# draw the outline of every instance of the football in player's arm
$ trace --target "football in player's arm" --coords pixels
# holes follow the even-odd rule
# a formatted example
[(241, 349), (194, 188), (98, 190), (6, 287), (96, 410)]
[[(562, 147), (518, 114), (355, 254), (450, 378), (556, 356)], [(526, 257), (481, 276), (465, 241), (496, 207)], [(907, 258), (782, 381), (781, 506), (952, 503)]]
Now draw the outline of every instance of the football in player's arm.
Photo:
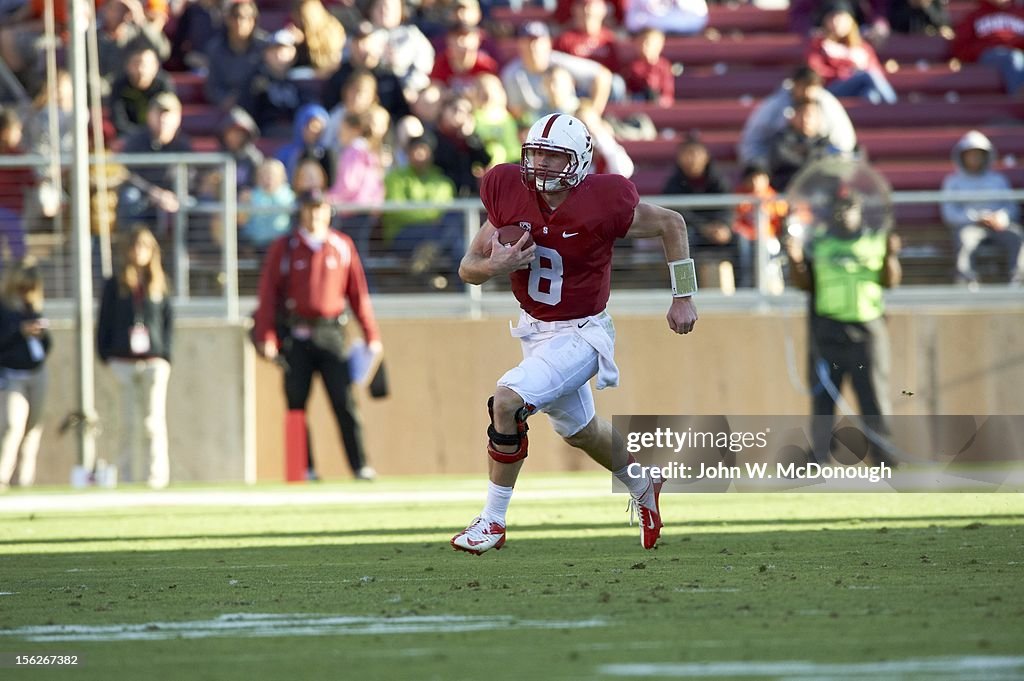
[[(496, 227), (487, 220), (471, 243), (459, 269), (459, 275), (466, 283), (480, 285), (493, 278), (508, 275), (517, 270), (528, 270), (536, 255), (537, 248), (536, 243), (524, 248), (527, 231), (519, 242), (511, 246), (504, 246), (498, 242)], [(637, 205), (633, 222), (625, 236), (629, 238), (661, 238), (667, 262), (672, 263), (689, 259), (689, 246), (685, 223), (680, 215), (674, 211), (641, 201)], [(674, 296), (666, 317), (671, 331), (683, 334), (692, 331), (698, 318), (697, 311), (691, 295)]]

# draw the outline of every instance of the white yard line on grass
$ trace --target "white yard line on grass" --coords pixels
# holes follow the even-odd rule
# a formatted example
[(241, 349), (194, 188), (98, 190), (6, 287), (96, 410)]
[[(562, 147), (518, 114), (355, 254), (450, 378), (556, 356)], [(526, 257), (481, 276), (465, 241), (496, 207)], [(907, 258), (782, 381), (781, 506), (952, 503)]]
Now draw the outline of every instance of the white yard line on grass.
[(965, 656), (960, 657), (922, 658), (901, 660), (857, 663), (819, 663), (807, 661), (748, 661), (738, 662), (613, 664), (600, 666), (597, 670), (600, 675), (636, 678), (714, 678), (726, 677), (779, 678), (846, 679), (906, 678), (909, 674), (925, 676), (930, 679), (947, 677), (962, 678), (994, 678), (1002, 672), (1015, 672), (1011, 678), (1020, 678), (1019, 673), (1024, 671), (1024, 656)]
[(452, 615), (385, 617), (295, 614), (258, 614), (239, 613), (222, 615), (210, 620), (103, 625), (42, 625), (0, 630), (0, 637), (11, 638), (35, 642), (95, 642), (242, 637), (321, 636), (440, 633), (522, 629), (581, 629), (607, 626), (602, 619), (568, 620), (542, 620), (520, 619), (509, 616), (470, 616)]
[[(90, 491), (77, 494), (22, 494), (0, 497), (0, 513), (17, 513), (63, 511), (88, 511), (146, 507), (271, 507), (294, 506), (431, 504), (483, 501), (485, 490), (482, 485), (478, 491), (424, 491), (352, 492), (323, 490), (281, 491), (248, 490), (228, 491), (189, 490), (185, 491)], [(559, 490), (555, 489), (517, 491), (517, 500), (598, 499), (612, 495), (610, 485), (602, 489)]]

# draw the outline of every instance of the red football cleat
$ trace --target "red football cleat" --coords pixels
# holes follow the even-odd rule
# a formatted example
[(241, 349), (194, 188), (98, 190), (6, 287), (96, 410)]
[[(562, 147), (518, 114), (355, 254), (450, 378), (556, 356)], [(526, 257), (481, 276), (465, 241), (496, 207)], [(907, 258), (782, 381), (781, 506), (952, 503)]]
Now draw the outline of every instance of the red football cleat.
[(641, 503), (636, 497), (631, 497), (629, 502), (630, 520), (631, 525), (634, 514), (639, 518), (641, 530), (641, 544), (644, 549), (650, 549), (654, 548), (659, 538), (663, 525), (660, 514), (659, 499), (663, 481), (653, 482), (653, 489), (654, 507), (650, 508)]

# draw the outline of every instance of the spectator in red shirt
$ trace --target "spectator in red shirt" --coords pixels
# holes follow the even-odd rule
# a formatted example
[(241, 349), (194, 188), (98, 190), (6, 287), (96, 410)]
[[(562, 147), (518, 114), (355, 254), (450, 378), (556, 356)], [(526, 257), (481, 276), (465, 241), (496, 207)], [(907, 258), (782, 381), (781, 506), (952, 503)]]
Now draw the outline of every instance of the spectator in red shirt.
[(352, 471), (358, 479), (371, 480), (377, 473), (366, 464), (361, 427), (352, 395), (350, 370), (345, 354), (345, 329), (342, 316), (349, 308), (360, 326), (369, 349), (378, 357), (382, 352), (381, 338), (370, 299), (366, 277), (357, 251), (350, 237), (331, 229), (332, 208), (321, 190), (313, 190), (300, 194), (298, 229), (273, 243), (264, 262), (259, 285), (259, 303), (254, 319), (254, 338), (258, 352), (267, 359), (278, 360), (285, 367), (284, 386), (288, 410), (303, 416), (314, 374), (319, 373), (329, 396)]
[(430, 77), (456, 92), (465, 92), (473, 86), (478, 75), (485, 74), (498, 75), (499, 67), (495, 59), (481, 49), (481, 32), (479, 27), (466, 24), (455, 24), (445, 35), (445, 48), (437, 54)]
[(664, 32), (654, 28), (647, 28), (639, 34), (639, 45), (640, 55), (627, 66), (625, 76), (627, 91), (632, 98), (645, 101), (656, 102), (662, 106), (670, 106), (674, 100), (675, 80), (669, 61), (662, 56), (665, 39)]
[(991, 66), (1000, 71), (1007, 93), (1024, 96), (1024, 7), (1014, 6), (1010, 0), (983, 0), (955, 26), (955, 36), (951, 46), (951, 55), (965, 62), (977, 62)]
[(813, 39), (808, 49), (807, 60), (810, 67), (824, 78), (826, 89), (837, 97), (864, 97), (875, 103), (895, 103), (898, 97), (887, 79), (873, 47), (863, 39), (853, 14), (852, 7), (845, 2), (835, 2), (823, 19), (822, 34)]
[[(563, 25), (569, 23), (572, 17), (572, 12), (575, 5), (589, 1), (587, 0), (557, 0), (557, 2), (554, 18), (557, 23)], [(627, 4), (629, 0), (609, 0), (608, 4), (610, 5), (614, 15), (614, 22), (619, 25), (623, 23)]]
[(604, 0), (580, 0), (573, 5), (572, 10), (573, 24), (554, 41), (555, 50), (598, 62), (614, 73), (619, 73), (620, 60), (617, 49), (615, 34), (603, 24), (609, 12)]

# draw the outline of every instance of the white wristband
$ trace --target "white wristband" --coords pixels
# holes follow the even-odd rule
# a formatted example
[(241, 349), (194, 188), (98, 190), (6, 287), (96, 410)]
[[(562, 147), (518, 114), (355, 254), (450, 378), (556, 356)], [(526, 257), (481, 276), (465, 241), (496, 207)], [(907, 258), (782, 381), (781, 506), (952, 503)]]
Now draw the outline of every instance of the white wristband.
[(673, 297), (677, 298), (684, 297), (689, 297), (695, 294), (698, 290), (694, 262), (692, 258), (680, 260), (674, 261), (668, 263), (670, 273)]

